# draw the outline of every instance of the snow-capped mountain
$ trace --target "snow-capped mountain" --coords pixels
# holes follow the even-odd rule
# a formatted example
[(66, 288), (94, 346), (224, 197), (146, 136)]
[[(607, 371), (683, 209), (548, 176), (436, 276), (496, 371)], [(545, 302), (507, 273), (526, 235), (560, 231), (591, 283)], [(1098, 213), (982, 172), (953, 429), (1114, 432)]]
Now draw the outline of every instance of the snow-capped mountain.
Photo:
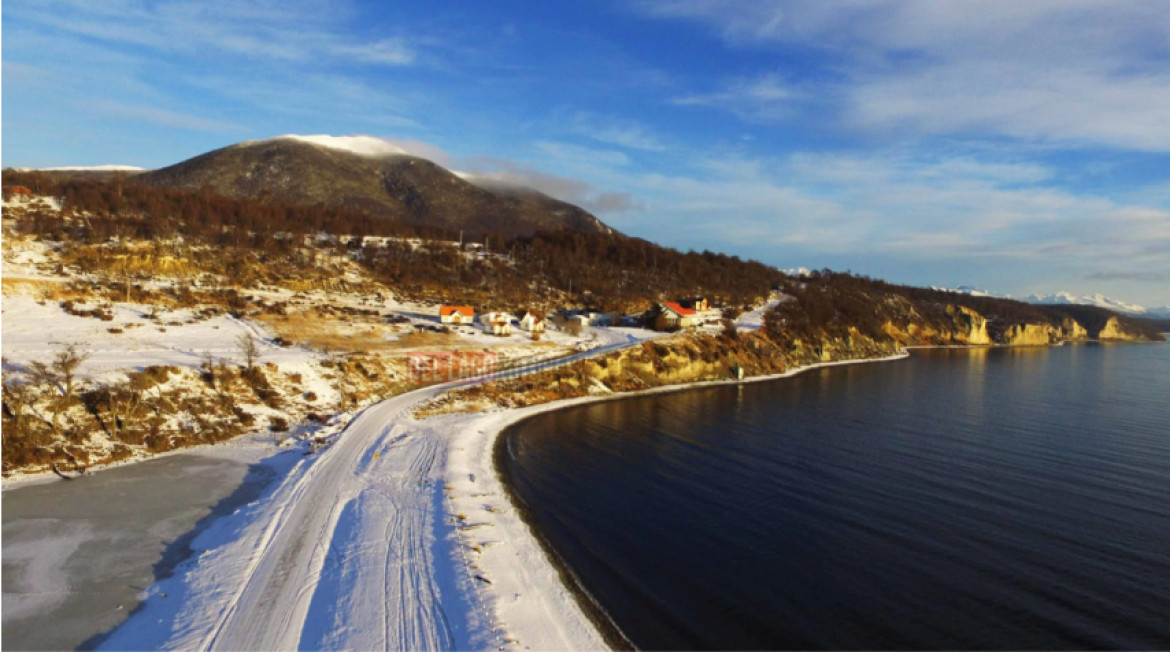
[[(1034, 294), (1020, 299), (1027, 303), (1046, 305), (1091, 305), (1134, 316), (1170, 319), (1170, 305), (1152, 308), (1111, 298), (1099, 293), (1079, 296), (1067, 291), (1063, 291), (1041, 296)], [(1005, 298), (1012, 299), (1011, 295), (998, 294), (969, 285), (961, 285), (955, 288), (931, 286), (933, 290), (984, 297)]]
[(1099, 293), (1091, 295), (1077, 296), (1069, 292), (1062, 291), (1042, 296), (1034, 294), (1022, 299), (1026, 302), (1035, 304), (1052, 305), (1089, 305), (1096, 306), (1135, 316), (1142, 316), (1170, 318), (1170, 305), (1156, 308), (1147, 308), (1141, 305), (1127, 302), (1111, 298)]
[(984, 297), (1010, 298), (1010, 295), (997, 295), (986, 290), (980, 289), (970, 285), (961, 285), (955, 288), (947, 288), (931, 286), (932, 290)]

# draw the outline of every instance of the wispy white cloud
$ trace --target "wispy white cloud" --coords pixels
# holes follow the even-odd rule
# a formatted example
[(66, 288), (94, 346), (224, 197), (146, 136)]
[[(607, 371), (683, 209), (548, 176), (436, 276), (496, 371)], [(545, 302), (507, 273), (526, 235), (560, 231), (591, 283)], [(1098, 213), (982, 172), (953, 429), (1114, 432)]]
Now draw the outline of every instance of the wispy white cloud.
[(536, 149), (558, 161), (567, 162), (586, 167), (609, 167), (626, 166), (631, 162), (625, 153), (614, 150), (606, 150), (579, 146), (566, 143), (550, 141), (539, 141), (535, 143)]
[(416, 128), (420, 124), (408, 115), (416, 102), (422, 101), (422, 97), (416, 93), (395, 93), (376, 87), (361, 79), (330, 74), (272, 71), (266, 77), (254, 79), (245, 84), (233, 75), (196, 76), (184, 78), (186, 83), (246, 106), (257, 108), (271, 116), (290, 116), (313, 119), (315, 123), (323, 124), (331, 130), (350, 131), (357, 125), (376, 124), (386, 128)]
[(108, 3), (87, 3), (68, 0), (46, 0), (36, 3), (11, 3), (5, 11), (22, 20), (99, 40), (140, 46), (166, 52), (243, 55), (247, 57), (293, 61), (319, 61), (323, 59), (337, 59), (369, 64), (400, 66), (417, 62), (417, 49), (405, 36), (363, 41), (340, 29), (337, 17), (341, 12), (330, 11), (330, 7), (305, 2), (257, 3), (216, 2), (174, 2), (157, 5), (143, 0), (124, 0)]
[(627, 148), (652, 152), (658, 152), (666, 149), (659, 137), (655, 135), (649, 127), (637, 121), (611, 116), (605, 116), (584, 112), (577, 112), (570, 121), (570, 131), (597, 141)]
[(637, 210), (642, 206), (630, 193), (606, 191), (583, 179), (551, 174), (508, 159), (485, 156), (474, 156), (455, 161), (465, 178), (479, 185), (529, 188), (600, 214), (604, 216)]
[(764, 74), (754, 78), (741, 78), (730, 81), (722, 89), (713, 92), (685, 95), (674, 98), (670, 101), (677, 105), (695, 105), (713, 107), (729, 111), (749, 120), (767, 122), (787, 119), (795, 115), (795, 105), (806, 100), (808, 96), (784, 81), (777, 74)]
[[(734, 48), (802, 47), (826, 69), (815, 90), (834, 99), (844, 125), (878, 134), (929, 135), (946, 134), (1007, 136), (1040, 143), (1099, 146), (1137, 150), (1170, 151), (1170, 77), (1165, 64), (1170, 51), (1170, 16), (1160, 4), (1134, 0), (1103, 3), (1090, 0), (1033, 0), (1025, 3), (996, 0), (910, 0), (821, 2), (817, 0), (647, 0), (638, 6), (650, 16), (706, 22)], [(681, 98), (690, 103), (722, 107), (749, 119), (780, 119), (791, 116), (792, 93), (767, 70), (735, 81), (718, 91)]]
[(672, 175), (650, 174), (631, 177), (623, 187), (647, 202), (645, 215), (614, 221), (619, 228), (651, 228), (668, 214), (674, 225), (667, 236), (679, 244), (696, 243), (715, 248), (759, 252), (813, 252), (820, 256), (863, 256), (927, 268), (993, 269), (1000, 274), (1013, 267), (1029, 267), (1028, 276), (1056, 283), (1062, 278), (1110, 274), (1136, 280), (1170, 274), (1170, 209), (1087, 194), (1077, 194), (1052, 185), (1055, 171), (1034, 163), (933, 154), (910, 150), (869, 154), (805, 153), (776, 158), (727, 155), (698, 158), (690, 172)]
[(139, 121), (165, 126), (198, 131), (222, 132), (242, 131), (246, 128), (240, 125), (150, 106), (141, 106), (110, 100), (100, 100), (91, 105), (98, 112), (114, 117)]
[(373, 43), (362, 45), (338, 45), (334, 47), (334, 52), (340, 55), (350, 57), (359, 62), (377, 64), (400, 65), (407, 65), (413, 63), (417, 56), (416, 50), (407, 44), (404, 38), (387, 38)]

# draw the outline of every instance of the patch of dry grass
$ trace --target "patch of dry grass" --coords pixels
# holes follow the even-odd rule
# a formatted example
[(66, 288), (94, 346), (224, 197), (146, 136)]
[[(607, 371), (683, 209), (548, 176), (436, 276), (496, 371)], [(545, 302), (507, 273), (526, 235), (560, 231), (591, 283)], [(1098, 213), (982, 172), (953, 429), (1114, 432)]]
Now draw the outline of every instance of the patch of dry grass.
[(37, 279), (5, 277), (0, 280), (0, 287), (5, 295), (15, 295), (28, 296), (47, 301), (55, 301), (69, 299), (87, 299), (94, 295), (84, 285), (49, 279)]
[(343, 315), (326, 315), (314, 312), (296, 312), (285, 315), (277, 314), (259, 314), (254, 317), (273, 330), (278, 336), (287, 341), (313, 349), (328, 352), (365, 351), (378, 351), (387, 352), (426, 349), (455, 350), (463, 345), (455, 334), (428, 332), (403, 332), (404, 326), (383, 323), (379, 317)]

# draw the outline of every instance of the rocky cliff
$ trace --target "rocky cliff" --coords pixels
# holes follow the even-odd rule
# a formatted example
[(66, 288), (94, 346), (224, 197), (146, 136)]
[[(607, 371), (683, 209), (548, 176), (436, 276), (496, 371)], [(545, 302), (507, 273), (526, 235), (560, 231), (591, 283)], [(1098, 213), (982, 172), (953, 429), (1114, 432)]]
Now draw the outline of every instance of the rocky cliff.
[(1069, 316), (1058, 324), (992, 321), (967, 306), (947, 305), (941, 312), (946, 319), (926, 319), (906, 304), (899, 307), (910, 311), (884, 322), (876, 335), (867, 334), (856, 326), (848, 325), (813, 332), (783, 331), (784, 323), (773, 321), (770, 327), (745, 333), (692, 331), (524, 377), (475, 386), (449, 393), (420, 408), (421, 415), (494, 406), (520, 407), (561, 399), (642, 390), (663, 386), (777, 374), (796, 367), (825, 362), (888, 357), (906, 345), (983, 346), (1045, 346), (1064, 341), (1078, 341), (1090, 339), (1138, 341), (1148, 337), (1127, 329), (1123, 320), (1109, 319), (1094, 333)]
[(1141, 341), (1145, 339), (1141, 334), (1132, 332), (1124, 327), (1118, 318), (1113, 317), (1108, 319), (1105, 325), (1096, 335), (1096, 339), (1104, 341)]
[(824, 361), (879, 358), (895, 354), (899, 347), (891, 338), (878, 341), (854, 331), (843, 337), (834, 337), (783, 345), (771, 340), (758, 330), (733, 336), (699, 332), (684, 333), (528, 376), (474, 386), (448, 393), (420, 408), (419, 416), (451, 411), (490, 407), (522, 407), (560, 399), (643, 390), (664, 386), (778, 374), (794, 368)]

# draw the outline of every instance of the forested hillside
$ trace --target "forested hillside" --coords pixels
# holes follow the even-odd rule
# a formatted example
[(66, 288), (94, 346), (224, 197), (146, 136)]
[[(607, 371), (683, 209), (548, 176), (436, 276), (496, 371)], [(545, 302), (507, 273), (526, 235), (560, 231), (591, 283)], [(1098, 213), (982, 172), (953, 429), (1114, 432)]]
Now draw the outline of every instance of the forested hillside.
[(571, 305), (624, 312), (644, 310), (655, 301), (695, 294), (707, 295), (729, 305), (746, 305), (761, 299), (785, 277), (780, 271), (760, 263), (712, 252), (681, 252), (614, 232), (553, 231), (516, 238), (492, 231), (475, 244), (487, 246), (474, 256), (457, 246), (459, 232), (415, 226), (328, 206), (307, 206), (268, 199), (227, 198), (205, 188), (194, 191), (158, 188), (137, 183), (133, 177), (118, 177), (108, 181), (4, 170), (3, 187), (6, 197), (16, 185), (30, 187), (35, 194), (61, 198), (61, 212), (29, 210), (17, 226), (21, 232), (68, 243), (76, 249), (108, 247), (112, 241), (136, 240), (212, 246), (242, 274), (264, 276), (265, 269), (296, 264), (308, 247), (344, 247), (379, 280), (406, 296), (510, 305), (536, 305), (550, 308)]

